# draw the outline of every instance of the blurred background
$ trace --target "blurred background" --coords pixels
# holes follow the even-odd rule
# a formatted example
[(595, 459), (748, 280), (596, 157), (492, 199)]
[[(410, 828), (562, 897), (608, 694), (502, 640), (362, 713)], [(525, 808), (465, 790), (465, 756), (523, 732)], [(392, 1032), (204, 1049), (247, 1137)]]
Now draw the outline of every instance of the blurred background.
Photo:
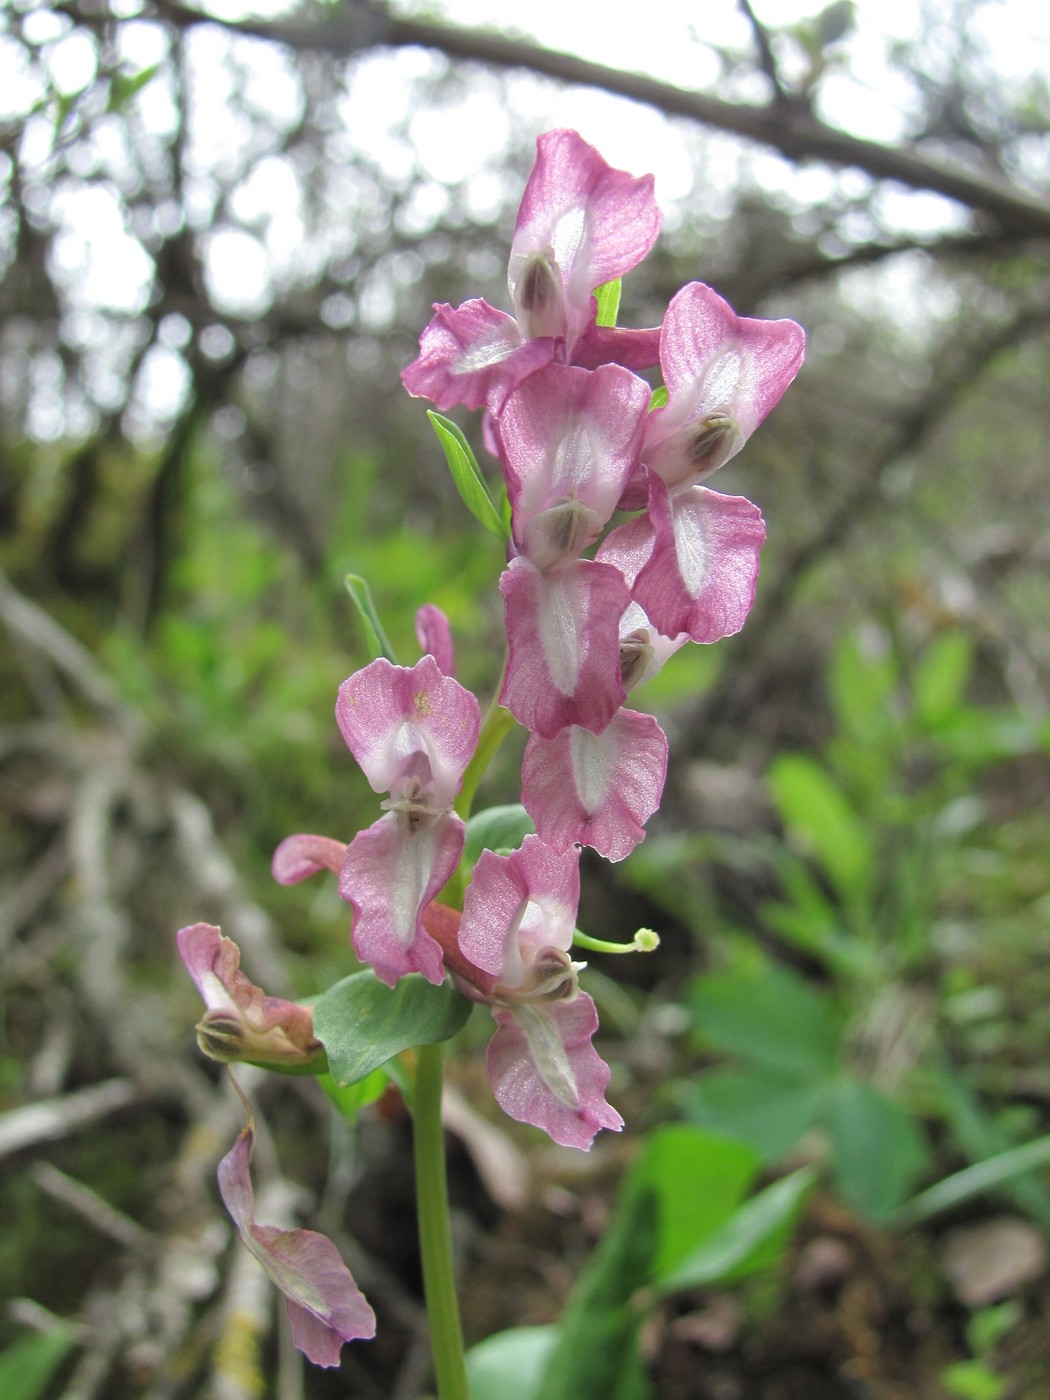
[[(673, 757), (664, 805), (635, 855), (619, 867), (586, 858), (581, 927), (611, 939), (651, 924), (664, 941), (648, 958), (593, 959), (589, 977), (627, 1131), (580, 1158), (499, 1117), (483, 1079), (484, 1026), (470, 1024), (453, 1058), (450, 1139), (468, 1338), (556, 1318), (611, 1217), (623, 1171), (650, 1130), (681, 1122), (708, 1136), (715, 1192), (727, 1141), (758, 1183), (809, 1163), (820, 1179), (761, 1259), (666, 1292), (634, 1339), (661, 1400), (1044, 1399), (1050, 1392), (1046, 1235), (1050, 1227), (1050, 953), (1047, 812), (1050, 777), (1047, 468), (1050, 463), (1050, 17), (1024, 0), (653, 1), (642, 9), (565, 3), (177, 3), (173, 0), (11, 0), (0, 15), (0, 1260), (0, 1374), (7, 1399), (417, 1397), (428, 1386), (404, 1111), (391, 1094), (335, 1127), (316, 1084), (242, 1075), (268, 1127), (256, 1156), (260, 1220), (305, 1221), (334, 1235), (380, 1316), (377, 1342), (346, 1347), (339, 1375), (304, 1370), (216, 1202), (213, 1168), (243, 1125), (243, 1109), (192, 1043), (200, 1002), (174, 953), (176, 928), (206, 918), (240, 943), (250, 976), (272, 994), (310, 996), (353, 969), (347, 911), (330, 880), (280, 890), (268, 875), (273, 847), (294, 830), (351, 838), (376, 806), (332, 722), (337, 684), (370, 658), (342, 577), (362, 574), (402, 659), (415, 659), (414, 610), (436, 602), (452, 620), (460, 678), (486, 701), (498, 681), (500, 547), (463, 510), (423, 410), (399, 385), (433, 303), (480, 295), (507, 309), (506, 259), (517, 204), (541, 131), (571, 125), (617, 168), (654, 173), (665, 225), (655, 251), (625, 282), (620, 323), (652, 326), (685, 281), (709, 281), (744, 315), (793, 316), (809, 337), (804, 372), (717, 488), (753, 498), (769, 524), (757, 602), (740, 636), (680, 654), (636, 699), (668, 728)], [(490, 773), (482, 802), (517, 802), (520, 737)], [(477, 415), (458, 419), (482, 454)]]

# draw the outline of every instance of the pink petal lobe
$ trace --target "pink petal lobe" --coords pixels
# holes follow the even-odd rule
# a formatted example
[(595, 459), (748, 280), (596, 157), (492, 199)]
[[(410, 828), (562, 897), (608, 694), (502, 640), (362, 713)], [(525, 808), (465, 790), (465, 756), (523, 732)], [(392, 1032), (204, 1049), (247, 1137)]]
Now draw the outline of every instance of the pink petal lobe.
[(617, 569), (591, 560), (576, 560), (544, 573), (523, 556), (512, 561), (499, 580), (504, 602), (510, 655), (499, 701), (527, 728), (550, 737), (570, 723), (597, 731), (603, 728), (626, 697), (620, 674), (618, 624), (631, 596)]
[(324, 1367), (338, 1366), (341, 1346), (347, 1341), (375, 1336), (375, 1317), (331, 1241), (317, 1232), (256, 1224), (250, 1170), (253, 1135), (250, 1128), (244, 1130), (218, 1168), (219, 1190), (243, 1242), (284, 1295), (295, 1343), (314, 1364)]
[(498, 412), (508, 392), (532, 371), (549, 362), (555, 352), (553, 340), (525, 340), (515, 319), (478, 298), (454, 308), (447, 304), (435, 305), (435, 315), (420, 337), (420, 355), (400, 375), (409, 394), (430, 399), (441, 411), (459, 405), (472, 409), (489, 407)]
[(619, 1131), (624, 1119), (604, 1099), (610, 1071), (590, 1042), (599, 1024), (593, 1000), (582, 992), (570, 1000), (515, 1006), (493, 1006), (493, 1015), (498, 1027), (487, 1051), (487, 1069), (496, 1100), (510, 1117), (542, 1129), (558, 1144), (588, 1150), (597, 1132), (603, 1128)]
[(426, 932), (421, 912), (437, 895), (458, 866), (466, 833), (462, 820), (452, 812), (413, 820), (391, 811), (365, 831), (359, 832), (348, 848), (340, 879), (340, 893), (354, 908), (352, 942), (358, 957), (372, 966), (380, 980), (392, 987), (401, 976), (416, 970), (436, 986), (445, 978), (441, 946)]
[(309, 834), (296, 834), (287, 838), (277, 847), (272, 860), (272, 874), (277, 883), (284, 885), (296, 884), (325, 869), (337, 874), (341, 871), (347, 845), (332, 838)]
[(579, 853), (573, 850), (563, 853), (554, 852), (535, 836), (528, 835), (519, 850), (504, 857), (486, 849), (479, 858), (465, 896), (458, 937), (460, 950), (471, 964), (498, 979), (504, 991), (525, 986), (530, 980), (530, 967), (545, 949), (554, 948), (566, 952), (571, 948), (579, 896)]
[(659, 477), (650, 475), (650, 515), (655, 533), (653, 553), (635, 580), (632, 595), (665, 638), (687, 633), (694, 642), (709, 643), (735, 633), (742, 627), (753, 602), (765, 529), (760, 510), (745, 498), (726, 496), (698, 486), (670, 495)]
[(451, 677), (443, 674), (435, 657), (426, 655), (412, 668), (398, 667), (381, 657), (350, 677), (340, 686), (335, 715), (346, 742), (375, 792), (390, 792), (396, 799), (411, 790), (412, 798), (436, 811), (451, 807), (477, 741), (481, 714), (475, 697)]
[(551, 335), (565, 337), (571, 361), (575, 345), (594, 318), (593, 289), (629, 271), (646, 255), (658, 236), (661, 216), (653, 194), (653, 176), (636, 177), (614, 169), (573, 130), (556, 130), (541, 136), (537, 143), (537, 158), (524, 191), (511, 248), (508, 283), (520, 324), (527, 335)]
[(433, 656), (443, 674), (451, 677), (455, 675), (454, 652), (450, 625), (447, 617), (441, 609), (431, 604), (425, 604), (418, 609), (416, 616), (416, 634), (422, 651)]
[(555, 850), (565, 851), (574, 843), (591, 846), (610, 861), (623, 860), (644, 837), (644, 824), (658, 808), (666, 774), (668, 747), (663, 731), (652, 716), (622, 708), (599, 735), (572, 725), (550, 740), (534, 733), (526, 746), (522, 772), (522, 802), (535, 823), (538, 836)]

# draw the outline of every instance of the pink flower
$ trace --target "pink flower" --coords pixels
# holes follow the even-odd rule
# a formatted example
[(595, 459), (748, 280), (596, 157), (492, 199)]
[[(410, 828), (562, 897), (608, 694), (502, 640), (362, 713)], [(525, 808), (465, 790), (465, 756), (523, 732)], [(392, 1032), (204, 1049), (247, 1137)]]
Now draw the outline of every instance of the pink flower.
[(650, 393), (647, 383), (620, 366), (606, 365), (592, 371), (554, 363), (528, 377), (509, 397), (497, 422), (504, 470), (512, 511), (513, 539), (518, 549), (543, 571), (578, 554), (596, 540), (611, 516), (637, 463), (647, 422)]
[(595, 289), (632, 269), (652, 247), (660, 227), (660, 213), (653, 197), (653, 176), (637, 178), (608, 166), (598, 152), (573, 131), (558, 129), (538, 138), (537, 157), (522, 199), (511, 248), (508, 282), (516, 319), (475, 298), (456, 308), (442, 304), (420, 338), (420, 355), (401, 374), (408, 393), (428, 398), (444, 410), (457, 404), (499, 412), (512, 389), (534, 371), (553, 360), (590, 367), (613, 361), (637, 370), (656, 363), (659, 332), (596, 327)]
[(250, 1167), (254, 1133), (247, 1127), (218, 1167), (219, 1190), (243, 1242), (283, 1294), (295, 1344), (316, 1366), (337, 1367), (343, 1342), (374, 1337), (376, 1328), (375, 1316), (329, 1238), (302, 1228), (286, 1229), (255, 1223)]
[(178, 951), (208, 1009), (197, 1026), (198, 1045), (205, 1055), (224, 1062), (244, 1061), (290, 1073), (320, 1073), (325, 1067), (325, 1054), (320, 1042), (314, 1037), (312, 1009), (266, 995), (240, 970), (240, 949), (215, 926), (200, 923), (180, 929), (177, 935)]
[(658, 808), (666, 774), (668, 750), (666, 737), (654, 717), (622, 708), (599, 734), (574, 725), (564, 728), (552, 740), (533, 733), (526, 747), (522, 771), (522, 802), (534, 822), (539, 837), (555, 851), (564, 852), (574, 843), (591, 846), (610, 861), (623, 860), (644, 837), (643, 825)]
[(642, 457), (645, 465), (673, 489), (694, 484), (718, 469), (736, 453), (779, 400), (799, 370), (804, 354), (804, 332), (794, 321), (740, 318), (713, 289), (696, 281), (681, 289), (669, 304), (661, 332), (660, 361), (669, 401), (650, 415)]
[(578, 989), (576, 965), (570, 957), (579, 893), (578, 850), (557, 854), (535, 836), (528, 836), (519, 850), (505, 857), (486, 850), (480, 857), (466, 895), (458, 937), (459, 955), (455, 965), (459, 982), (468, 981), (473, 997), (490, 1002), (498, 1028), (486, 1055), (489, 1075), (497, 1101), (510, 1116), (542, 1128), (559, 1144), (587, 1149), (600, 1128), (620, 1129), (624, 1120), (603, 1098), (610, 1072), (590, 1042), (599, 1022), (592, 999)]
[(358, 956), (371, 964), (381, 980), (391, 986), (407, 972), (417, 971), (437, 985), (444, 977), (440, 946), (426, 933), (420, 914), (455, 871), (462, 853), (465, 827), (451, 808), (479, 736), (480, 714), (476, 698), (442, 671), (433, 656), (426, 655), (412, 668), (397, 667), (381, 658), (349, 678), (340, 688), (335, 712), (343, 736), (376, 793), (387, 791), (386, 815), (354, 838), (347, 850), (340, 874), (340, 892), (354, 907), (353, 944)]
[(576, 724), (596, 732), (603, 729), (626, 697), (620, 671), (618, 622), (631, 596), (620, 572), (609, 565), (585, 559), (573, 560), (543, 572), (521, 555), (504, 572), (499, 583), (504, 600), (509, 652), (500, 701), (526, 728), (552, 738), (565, 725)]

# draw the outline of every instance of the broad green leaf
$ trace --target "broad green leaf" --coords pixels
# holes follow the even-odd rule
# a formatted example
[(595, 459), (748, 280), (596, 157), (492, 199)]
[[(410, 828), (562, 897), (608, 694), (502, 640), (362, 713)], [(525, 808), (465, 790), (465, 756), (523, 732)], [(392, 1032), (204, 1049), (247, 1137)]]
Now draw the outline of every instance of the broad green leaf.
[(912, 693), (915, 718), (926, 729), (935, 729), (951, 721), (964, 704), (965, 692), (970, 679), (973, 661), (973, 647), (969, 638), (963, 631), (954, 630), (941, 633), (933, 638), (918, 662), (912, 681)]
[(840, 895), (847, 900), (866, 899), (870, 890), (874, 867), (874, 853), (865, 828), (844, 794), (822, 766), (802, 754), (785, 754), (775, 760), (770, 769), (768, 779), (775, 805), (789, 834), (823, 869)]
[(417, 1046), (445, 1041), (460, 1030), (469, 1017), (473, 1004), (448, 985), (434, 986), (417, 973), (402, 977), (394, 988), (385, 987), (371, 970), (363, 970), (339, 982), (320, 997), (314, 1007), (314, 1030), (327, 1052), (331, 1074), (341, 1087), (358, 1083), (402, 1051)]
[(740, 1207), (719, 1231), (686, 1258), (673, 1272), (658, 1281), (661, 1292), (671, 1292), (710, 1284), (731, 1282), (770, 1267), (783, 1253), (803, 1202), (816, 1178), (812, 1168), (803, 1168), (771, 1185)]
[(873, 1222), (888, 1220), (928, 1163), (928, 1150), (922, 1135), (905, 1111), (867, 1084), (846, 1079), (839, 1084), (827, 1104), (824, 1119), (830, 1138), (832, 1165), (839, 1188), (848, 1201)]
[(326, 1094), (344, 1118), (351, 1122), (355, 1120), (360, 1110), (380, 1098), (390, 1081), (390, 1077), (384, 1068), (378, 1068), (356, 1083), (343, 1085), (336, 1082), (330, 1073), (319, 1076), (318, 1081)]
[(658, 1236), (652, 1268), (654, 1278), (666, 1275), (731, 1217), (757, 1174), (761, 1162), (758, 1153), (748, 1144), (686, 1125), (672, 1125), (653, 1132), (636, 1170), (649, 1182), (657, 1200)]
[(526, 835), (534, 833), (535, 827), (525, 808), (518, 803), (488, 808), (473, 815), (467, 823), (464, 858), (471, 866), (475, 863), (483, 850), (510, 850), (518, 848), (522, 843)]
[(509, 537), (509, 532), (499, 511), (493, 503), (479, 466), (470, 445), (457, 425), (432, 410), (428, 410), (428, 416), (444, 452), (457, 489), (466, 506), (483, 527), (505, 543)]
[(44, 1392), (52, 1376), (74, 1343), (76, 1335), (71, 1327), (59, 1326), (50, 1331), (34, 1333), (21, 1337), (0, 1353), (0, 1394), (7, 1400), (37, 1400)]
[(710, 974), (695, 981), (689, 1002), (695, 1029), (704, 1040), (787, 1079), (821, 1081), (836, 1073), (841, 1050), (841, 1022), (826, 998), (816, 993), (800, 976), (769, 964), (757, 969)]
[(471, 1348), (466, 1355), (466, 1366), (471, 1400), (536, 1400), (543, 1372), (558, 1339), (558, 1328), (552, 1325), (513, 1328), (494, 1335)]
[(818, 1082), (791, 1080), (775, 1077), (769, 1070), (757, 1069), (741, 1071), (716, 1071), (705, 1074), (695, 1086), (691, 1086), (685, 1099), (685, 1111), (690, 1120), (715, 1132), (724, 1133), (748, 1143), (769, 1163), (777, 1161), (802, 1138), (816, 1120), (826, 1091), (826, 1086)]
[(617, 278), (595, 289), (595, 294), (597, 305), (596, 325), (600, 327), (616, 327), (622, 288), (622, 279)]
[(396, 658), (392, 647), (385, 633), (374, 605), (368, 585), (362, 577), (354, 574), (346, 574), (344, 581), (345, 586), (359, 613), (365, 634), (366, 642), (372, 661), (382, 657), (396, 664)]

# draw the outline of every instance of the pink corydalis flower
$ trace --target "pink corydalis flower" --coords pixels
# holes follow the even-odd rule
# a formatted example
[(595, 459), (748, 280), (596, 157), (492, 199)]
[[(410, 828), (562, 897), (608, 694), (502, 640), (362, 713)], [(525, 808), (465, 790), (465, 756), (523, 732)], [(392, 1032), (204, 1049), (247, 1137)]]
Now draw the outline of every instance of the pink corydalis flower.
[(523, 196), (512, 242), (507, 280), (516, 316), (509, 316), (476, 297), (456, 308), (440, 303), (420, 339), (420, 355), (401, 374), (407, 392), (425, 397), (444, 410), (456, 405), (500, 411), (508, 394), (531, 373), (554, 360), (592, 367), (611, 361), (638, 370), (656, 364), (659, 332), (597, 327), (595, 289), (629, 271), (645, 256), (657, 238), (661, 217), (653, 195), (653, 176), (637, 178), (609, 166), (594, 148), (573, 131), (557, 129), (538, 138), (536, 160)]
[(660, 363), (669, 400), (650, 415), (642, 457), (645, 465), (673, 490), (700, 482), (735, 455), (782, 396), (798, 372), (804, 355), (804, 332), (794, 321), (739, 318), (724, 299), (699, 281), (682, 288), (671, 301), (661, 331)]
[(511, 507), (514, 543), (540, 570), (575, 557), (596, 540), (611, 516), (638, 461), (647, 422), (650, 392), (646, 382), (619, 366), (605, 365), (591, 371), (554, 363), (530, 376), (508, 397), (497, 426)]
[(487, 850), (480, 857), (466, 895), (458, 933), (457, 979), (475, 999), (489, 1001), (498, 1028), (487, 1052), (487, 1066), (495, 1097), (508, 1116), (541, 1128), (558, 1144), (588, 1149), (600, 1128), (620, 1130), (624, 1120), (604, 1099), (610, 1071), (590, 1043), (599, 1023), (593, 1001), (577, 987), (578, 966), (570, 957), (579, 893), (579, 851), (557, 854), (535, 836), (527, 836), (521, 848), (505, 858)]
[(508, 639), (508, 662), (499, 701), (529, 730), (551, 738), (566, 725), (576, 724), (596, 732), (604, 728), (626, 697), (621, 676), (618, 623), (631, 598), (619, 569), (588, 559), (572, 560), (544, 572), (521, 555), (510, 563), (500, 579)]
[(253, 1131), (246, 1127), (218, 1168), (219, 1191), (243, 1242), (283, 1295), (295, 1345), (315, 1364), (322, 1367), (337, 1367), (343, 1342), (374, 1337), (376, 1328), (375, 1315), (328, 1237), (302, 1228), (286, 1229), (257, 1223), (250, 1173)]
[(522, 768), (522, 802), (533, 820), (539, 837), (555, 851), (564, 852), (575, 843), (590, 846), (610, 861), (621, 861), (644, 839), (644, 824), (658, 808), (666, 775), (668, 747), (664, 733), (653, 716), (622, 708), (598, 735), (577, 726), (566, 727), (550, 740), (533, 733), (526, 748)]
[(479, 736), (480, 714), (477, 699), (443, 671), (429, 654), (411, 668), (397, 667), (382, 657), (348, 679), (340, 688), (336, 708), (337, 721), (346, 742), (376, 793), (387, 792), (386, 815), (349, 843), (340, 874), (340, 893), (354, 908), (353, 944), (358, 957), (371, 964), (380, 980), (391, 986), (403, 975), (416, 970), (435, 985), (445, 977), (440, 947), (426, 932), (420, 915), (456, 869), (463, 849), (466, 828), (451, 808)]
[(315, 1074), (324, 1070), (327, 1061), (321, 1043), (314, 1037), (312, 1009), (266, 995), (240, 970), (240, 949), (215, 926), (200, 923), (180, 929), (177, 936), (178, 951), (208, 1009), (196, 1027), (198, 1044), (203, 1053), (222, 1062), (246, 1062), (291, 1073)]

